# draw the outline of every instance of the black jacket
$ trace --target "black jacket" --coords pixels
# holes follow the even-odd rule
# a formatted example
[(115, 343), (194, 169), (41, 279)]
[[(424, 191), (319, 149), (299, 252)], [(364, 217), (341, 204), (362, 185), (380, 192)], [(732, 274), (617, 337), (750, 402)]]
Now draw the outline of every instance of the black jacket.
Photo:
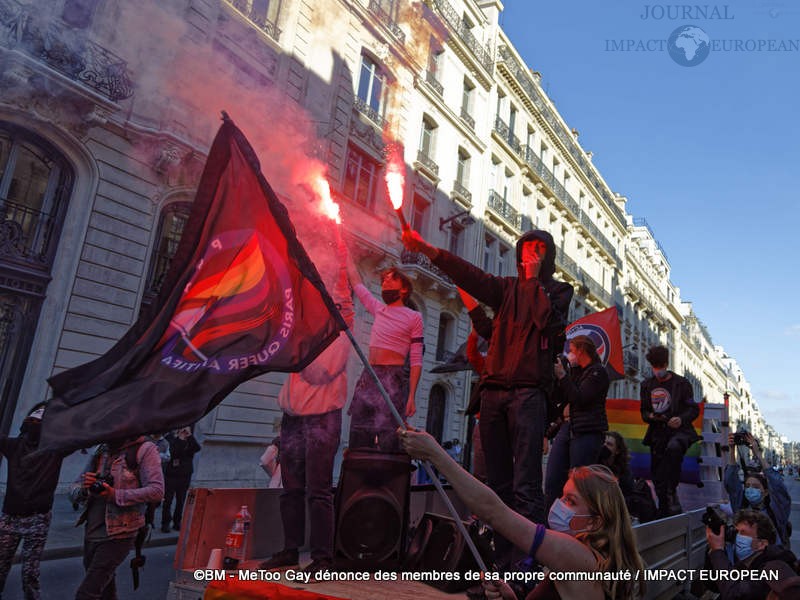
[[(792, 552), (784, 549), (780, 546), (774, 545), (768, 545), (763, 551), (753, 557), (751, 562), (739, 561), (731, 565), (724, 550), (717, 550), (710, 552), (709, 557), (712, 569), (716, 571), (745, 570), (761, 571), (766, 569), (766, 563), (773, 561), (782, 561), (794, 569), (796, 558)], [(720, 600), (763, 600), (770, 594), (770, 587), (766, 580), (744, 578), (740, 580), (732, 580), (720, 579), (716, 583), (720, 593)]]
[(562, 405), (568, 404), (571, 428), (572, 433), (576, 434), (585, 433), (602, 433), (608, 430), (608, 423), (605, 405), (609, 384), (608, 374), (601, 362), (595, 362), (584, 368), (578, 367), (573, 367), (568, 375), (559, 380), (557, 387), (557, 395)]
[(38, 453), (33, 457), (29, 456), (38, 449), (38, 444), (30, 442), (24, 434), (16, 438), (0, 437), (0, 451), (8, 460), (8, 478), (7, 489), (3, 505), (3, 513), (12, 516), (27, 516), (49, 512), (52, 507), (63, 457), (61, 453), (49, 452)]
[(185, 440), (180, 439), (178, 436), (170, 433), (165, 437), (169, 443), (170, 455), (170, 459), (164, 470), (165, 477), (190, 477), (193, 472), (193, 455), (198, 452), (202, 449), (192, 434)]
[(544, 240), (547, 245), (547, 253), (538, 278), (524, 280), (516, 277), (500, 277), (487, 273), (468, 262), (442, 249), (433, 262), (453, 279), (457, 285), (494, 310), (495, 314), (489, 348), (482, 380), (483, 385), (506, 387), (550, 387), (553, 381), (553, 365), (556, 354), (563, 348), (567, 313), (573, 293), (573, 286), (553, 279), (555, 247), (549, 233), (535, 230), (523, 236), (518, 243), (518, 258), (522, 243), (535, 238)]
[[(671, 374), (670, 385), (672, 391), (669, 408), (659, 416), (652, 418), (648, 415), (655, 412), (653, 404), (653, 392), (659, 388), (663, 388), (665, 384), (653, 376), (643, 381), (640, 390), (640, 410), (643, 421), (649, 424), (646, 434), (643, 440), (643, 445), (651, 445), (655, 438), (668, 438), (679, 433), (688, 437), (691, 444), (700, 439), (692, 424), (699, 414), (699, 405), (693, 401), (693, 391), (690, 383), (684, 378), (671, 371), (667, 371)], [(669, 428), (666, 423), (668, 419), (675, 416), (681, 417), (681, 426), (677, 429)]]

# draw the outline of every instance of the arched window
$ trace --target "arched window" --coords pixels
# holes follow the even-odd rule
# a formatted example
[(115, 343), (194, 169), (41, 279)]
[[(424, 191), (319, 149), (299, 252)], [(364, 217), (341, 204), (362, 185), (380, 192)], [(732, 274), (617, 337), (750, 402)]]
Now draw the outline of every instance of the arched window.
[(155, 299), (159, 292), (176, 252), (191, 210), (191, 202), (173, 202), (163, 207), (159, 221), (156, 246), (153, 253), (142, 303), (142, 308), (149, 305)]
[(449, 315), (445, 313), (440, 313), (438, 331), (436, 353), (435, 359), (438, 361), (445, 361), (449, 360), (451, 352), (450, 347), (452, 338), (453, 318)]
[(32, 133), (7, 123), (0, 122), (0, 436), (8, 433), (16, 408), (18, 395), (37, 325), (42, 302), (45, 295), (73, 184), (73, 172), (64, 157), (47, 141)]

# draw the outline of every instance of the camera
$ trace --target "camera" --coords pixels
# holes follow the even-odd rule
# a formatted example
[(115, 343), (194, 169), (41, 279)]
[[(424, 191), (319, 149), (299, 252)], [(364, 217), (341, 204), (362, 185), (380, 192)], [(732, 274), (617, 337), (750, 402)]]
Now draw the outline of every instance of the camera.
[(90, 485), (88, 489), (90, 494), (95, 495), (100, 495), (105, 488), (103, 484), (107, 484), (113, 487), (114, 483), (114, 479), (111, 474), (105, 475), (99, 474), (101, 473), (96, 473), (96, 478), (95, 482)]
[(724, 539), (726, 543), (734, 543), (736, 539), (737, 531), (735, 527), (729, 522), (728, 515), (716, 505), (707, 506), (706, 511), (701, 518), (701, 521), (717, 535), (721, 532), (719, 531), (724, 528)]
[(559, 353), (556, 358), (557, 360), (561, 365), (564, 369), (565, 371), (569, 372), (570, 368), (570, 364), (568, 360), (566, 355), (562, 353)]
[(748, 448), (750, 444), (747, 440), (745, 432), (736, 432), (733, 436), (733, 441), (734, 445), (741, 445), (748, 446)]

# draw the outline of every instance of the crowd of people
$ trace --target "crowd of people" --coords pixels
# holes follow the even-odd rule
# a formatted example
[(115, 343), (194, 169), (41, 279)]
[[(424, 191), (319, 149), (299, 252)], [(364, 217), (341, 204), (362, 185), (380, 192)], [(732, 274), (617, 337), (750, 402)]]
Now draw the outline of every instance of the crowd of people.
[[(348, 450), (408, 454), (413, 459), (430, 461), (476, 517), (489, 525), (494, 533), (492, 568), (505, 573), (524, 568), (603, 574), (644, 571), (632, 526), (683, 512), (677, 494), (682, 462), (688, 448), (700, 438), (692, 424), (700, 411), (689, 381), (669, 369), (669, 350), (657, 344), (646, 355), (653, 374), (641, 383), (641, 418), (648, 427), (642, 443), (650, 449), (651, 483), (633, 476), (625, 436), (610, 429), (605, 407), (610, 378), (591, 336), (565, 337), (573, 287), (554, 279), (556, 248), (550, 233), (538, 230), (525, 233), (516, 244), (517, 277), (502, 277), (487, 273), (446, 250), (432, 246), (413, 230), (405, 229), (402, 241), (408, 250), (421, 253), (455, 282), (474, 325), (466, 350), (477, 376), (467, 413), (476, 419), (476, 433), (469, 445), (474, 476), (458, 464), (465, 450), (457, 439), (440, 445), (430, 434), (397, 424), (416, 413), (416, 393), (422, 373), (424, 323), (412, 300), (413, 282), (396, 267), (381, 273), (381, 298), (369, 292), (343, 244), (338, 249), (339, 265), (326, 284), (347, 325), (354, 326), (354, 295), (372, 318), (367, 364), (355, 385), (349, 408)], [(344, 333), (302, 371), (288, 375), (277, 400), (283, 413), (279, 434), (260, 459), (273, 487), (282, 488), (280, 506), (284, 548), (259, 565), (265, 569), (299, 566), (308, 503), (311, 562), (303, 568), (310, 575), (333, 568), (334, 523), (333, 478), (348, 390), (347, 371), (350, 343)], [(188, 426), (170, 433), (100, 445), (71, 489), (71, 500), (83, 507), (85, 576), (75, 598), (115, 598), (114, 572), (133, 548), (146, 521), (147, 507), (161, 502), (161, 531), (180, 530), (183, 506), (192, 477), (194, 456), (201, 448)], [(778, 569), (782, 586), (718, 584), (722, 600), (738, 598), (795, 597), (797, 560), (789, 549), (791, 500), (780, 475), (764, 465), (756, 438), (746, 433), (738, 447), (732, 436), (724, 481), (730, 500), (730, 528), (707, 527), (708, 561), (716, 569)], [(23, 582), (26, 598), (39, 598), (38, 571), (63, 455), (37, 453), (35, 465), (25, 461), (36, 449), (43, 406), (30, 410), (18, 438), (0, 438), (0, 451), (8, 460), (9, 481), (0, 524), (0, 591), (19, 542), (23, 540)], [(532, 590), (521, 590), (495, 580), (483, 583), (486, 598), (621, 598), (643, 598), (646, 581), (599, 576), (578, 582), (547, 577)], [(486, 353), (477, 351), (480, 337), (489, 344)], [(756, 462), (745, 465), (746, 447)]]

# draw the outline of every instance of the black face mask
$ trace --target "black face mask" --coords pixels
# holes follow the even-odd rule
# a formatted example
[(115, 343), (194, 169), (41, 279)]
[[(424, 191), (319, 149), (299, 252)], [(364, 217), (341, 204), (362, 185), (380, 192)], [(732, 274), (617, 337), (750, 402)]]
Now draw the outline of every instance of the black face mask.
[(401, 290), (394, 289), (392, 290), (382, 290), (381, 294), (383, 300), (385, 304), (389, 305), (395, 302), (401, 298)]
[(600, 450), (599, 459), (600, 463), (604, 463), (608, 461), (612, 458), (612, 454), (610, 449), (607, 446), (603, 445)]
[(41, 421), (37, 419), (25, 419), (20, 428), (21, 433), (30, 441), (38, 443), (41, 431)]

